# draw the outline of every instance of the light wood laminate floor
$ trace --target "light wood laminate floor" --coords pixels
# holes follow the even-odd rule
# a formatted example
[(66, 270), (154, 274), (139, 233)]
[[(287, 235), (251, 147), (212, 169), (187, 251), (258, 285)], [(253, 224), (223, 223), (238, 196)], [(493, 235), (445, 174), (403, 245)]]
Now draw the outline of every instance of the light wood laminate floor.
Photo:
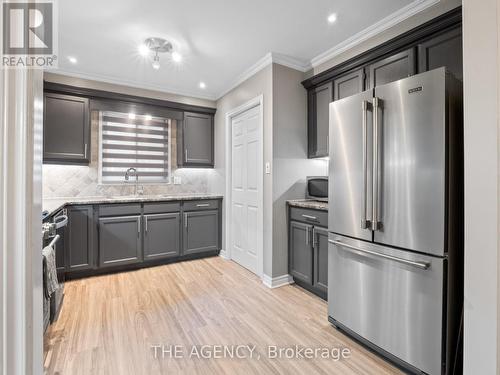
[[(332, 327), (327, 320), (327, 303), (295, 285), (272, 289), (265, 287), (259, 278), (235, 263), (218, 257), (213, 257), (134, 271), (67, 282), (65, 288), (65, 301), (58, 321), (49, 328), (45, 336), (45, 374), (89, 375), (215, 374), (394, 374), (400, 372)], [(281, 359), (269, 358), (268, 345), (276, 345), (280, 347), (347, 348), (351, 350), (350, 357), (336, 361), (332, 359)], [(254, 357), (249, 359), (249, 352), (242, 353), (246, 358), (199, 359), (194, 356), (190, 358), (193, 345), (198, 345), (194, 354), (202, 352), (201, 345), (256, 345)], [(169, 358), (168, 354), (155, 356), (153, 345), (164, 345), (165, 350), (171, 345), (180, 345), (184, 359)]]

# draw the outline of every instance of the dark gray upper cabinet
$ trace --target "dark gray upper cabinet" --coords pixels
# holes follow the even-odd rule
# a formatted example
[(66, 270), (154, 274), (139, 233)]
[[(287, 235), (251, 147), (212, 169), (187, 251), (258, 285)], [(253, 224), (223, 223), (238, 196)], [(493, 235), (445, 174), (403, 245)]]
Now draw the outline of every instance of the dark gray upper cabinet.
[(125, 216), (121, 217), (113, 217), (99, 218), (99, 267), (107, 267), (136, 263), (141, 261), (141, 247), (142, 239), (141, 216)]
[(69, 240), (66, 247), (67, 254), (66, 258), (67, 266), (67, 271), (71, 271), (86, 270), (92, 268), (94, 264), (93, 237), (94, 220), (93, 219), (93, 206), (75, 206), (69, 208), (68, 211), (69, 223), (67, 232), (69, 236)]
[(363, 91), (364, 87), (365, 76), (364, 69), (360, 69), (335, 79), (333, 82), (333, 86), (334, 100), (338, 100), (354, 95)]
[(289, 228), (289, 269), (292, 276), (308, 284), (312, 285), (313, 269), (313, 259), (312, 232), (313, 226), (307, 224), (291, 221)]
[(48, 163), (75, 164), (88, 164), (90, 161), (90, 126), (89, 99), (81, 97), (51, 93), (44, 93), (44, 116), (43, 157), (44, 162)]
[(314, 227), (313, 232), (314, 254), (313, 286), (326, 295), (328, 286), (328, 230), (318, 227)]
[(374, 63), (368, 66), (369, 73), (370, 87), (371, 88), (402, 79), (410, 76), (416, 73), (416, 60), (415, 48), (411, 48)]
[(456, 28), (439, 35), (423, 42), (418, 45), (419, 64), (419, 72), (423, 72), (444, 66), (457, 78), (461, 80), (463, 79), (463, 64), (462, 41), (462, 28)]
[(323, 157), (328, 156), (329, 115), (329, 105), (333, 99), (332, 81), (308, 91), (308, 106), (309, 110), (308, 115), (308, 154), (309, 158)]
[(214, 124), (213, 115), (185, 112), (183, 121), (178, 121), (177, 134), (177, 163), (179, 167), (203, 167), (214, 168)]
[(165, 214), (152, 214), (144, 215), (144, 259), (146, 260), (172, 257), (180, 255), (180, 213), (169, 213)]
[(184, 212), (183, 248), (183, 255), (203, 252), (217, 250), (220, 248), (219, 243), (220, 236), (219, 229), (219, 210), (208, 210), (204, 211)]

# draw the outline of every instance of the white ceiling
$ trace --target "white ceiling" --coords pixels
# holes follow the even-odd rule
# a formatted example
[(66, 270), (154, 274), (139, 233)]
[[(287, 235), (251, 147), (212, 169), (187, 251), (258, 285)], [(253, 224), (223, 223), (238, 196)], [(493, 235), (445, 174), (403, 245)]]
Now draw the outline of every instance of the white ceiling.
[[(430, 0), (202, 0), (65, 0), (59, 2), (59, 72), (110, 82), (212, 99), (217, 98), (230, 87), (241, 74), (270, 51), (296, 59), (303, 66), (309, 65), (312, 59), (363, 31), (384, 19), (389, 20), (403, 8), (407, 9)], [(142, 41), (151, 36), (163, 37), (171, 41), (175, 49), (183, 55), (183, 61), (179, 64), (171, 62), (168, 55), (161, 55), (162, 68), (157, 71), (152, 69), (150, 60), (139, 55), (138, 48)], [(327, 23), (327, 16), (333, 12), (337, 13), (339, 19), (333, 24)], [(74, 65), (68, 61), (67, 56), (75, 56), (79, 62)], [(207, 87), (203, 90), (198, 87), (200, 81), (205, 82)]]

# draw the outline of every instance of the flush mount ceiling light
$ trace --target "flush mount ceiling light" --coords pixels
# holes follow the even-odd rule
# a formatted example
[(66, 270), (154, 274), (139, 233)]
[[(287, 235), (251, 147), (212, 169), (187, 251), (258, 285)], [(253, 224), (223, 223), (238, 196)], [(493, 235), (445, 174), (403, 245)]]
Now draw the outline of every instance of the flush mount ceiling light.
[(161, 38), (152, 37), (145, 40), (143, 44), (139, 47), (139, 51), (141, 55), (146, 56), (152, 51), (154, 54), (152, 65), (153, 68), (157, 70), (160, 69), (160, 53), (170, 53), (172, 60), (176, 62), (180, 62), (182, 58), (178, 52), (174, 51), (171, 43), (165, 39)]

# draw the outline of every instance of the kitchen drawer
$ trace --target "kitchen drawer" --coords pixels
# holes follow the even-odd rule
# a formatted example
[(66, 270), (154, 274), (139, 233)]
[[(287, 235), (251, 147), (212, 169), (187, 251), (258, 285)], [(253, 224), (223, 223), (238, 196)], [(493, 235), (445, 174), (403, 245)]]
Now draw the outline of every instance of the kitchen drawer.
[(137, 215), (141, 215), (141, 203), (135, 204), (105, 204), (99, 206), (99, 217), (110, 216), (116, 216)]
[(144, 204), (144, 214), (154, 214), (175, 212), (179, 212), (180, 210), (180, 203), (178, 202), (171, 202), (167, 203), (148, 203)]
[(209, 210), (218, 209), (219, 207), (219, 201), (217, 200), (202, 200), (198, 201), (190, 201), (184, 202), (184, 211), (192, 211)]
[(316, 225), (327, 228), (328, 226), (328, 212), (318, 210), (301, 208), (291, 207), (290, 210), (290, 218), (291, 220), (303, 222)]

